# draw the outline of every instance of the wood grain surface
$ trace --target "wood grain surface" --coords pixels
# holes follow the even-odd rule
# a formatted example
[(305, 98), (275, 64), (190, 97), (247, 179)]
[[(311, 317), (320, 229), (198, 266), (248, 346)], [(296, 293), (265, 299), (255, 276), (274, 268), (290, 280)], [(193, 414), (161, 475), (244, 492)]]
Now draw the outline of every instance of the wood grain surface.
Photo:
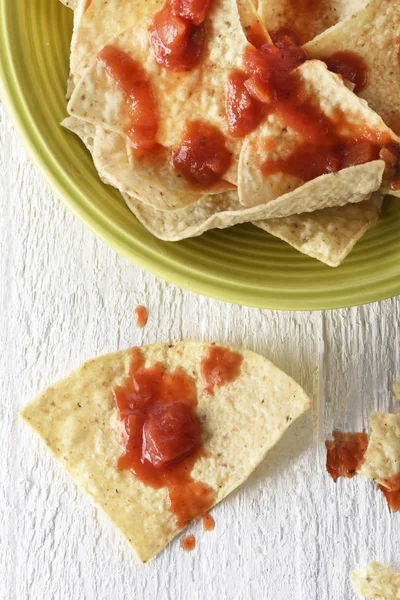
[[(0, 600), (248, 600), (353, 600), (348, 581), (348, 569), (375, 559), (400, 566), (400, 514), (391, 515), (372, 484), (360, 478), (335, 483), (326, 475), (324, 441), (334, 428), (357, 430), (367, 426), (371, 410), (398, 410), (389, 388), (400, 373), (399, 346), (399, 299), (394, 299), (365, 307), (322, 313), (285, 313), (245, 308), (207, 299), (165, 283), (118, 256), (87, 229), (54, 196), (28, 158), (5, 113), (0, 106), (0, 369)], [(33, 433), (18, 417), (17, 410), (41, 390), (88, 358), (136, 344), (174, 341), (182, 338), (227, 342), (258, 351), (298, 380), (314, 399), (314, 410), (293, 426), (245, 485), (213, 510), (216, 526), (213, 532), (203, 532), (200, 521), (186, 531), (197, 535), (197, 550), (188, 554), (181, 550), (178, 538), (157, 558), (145, 566), (139, 565), (123, 539), (83, 493), (79, 491)], [(132, 311), (139, 302), (149, 309), (149, 322), (143, 330), (136, 328)]]

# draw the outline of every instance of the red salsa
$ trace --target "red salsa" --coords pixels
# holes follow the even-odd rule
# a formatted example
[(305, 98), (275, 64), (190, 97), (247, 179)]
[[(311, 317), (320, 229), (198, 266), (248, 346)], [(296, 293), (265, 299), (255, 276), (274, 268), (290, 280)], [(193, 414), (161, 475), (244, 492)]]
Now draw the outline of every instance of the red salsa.
[(396, 491), (400, 489), (400, 473), (397, 474), (387, 479), (382, 480), (381, 482), (382, 486), (389, 490), (390, 491)]
[(202, 377), (206, 385), (206, 389), (209, 393), (213, 393), (215, 387), (220, 387), (227, 383), (235, 380), (240, 374), (243, 358), (240, 354), (233, 352), (226, 348), (211, 344), (206, 355), (201, 362), (201, 369)]
[(180, 145), (173, 153), (172, 158), (173, 164), (177, 172), (181, 174), (185, 179), (194, 185), (205, 187), (212, 185), (221, 179), (230, 166), (231, 160), (231, 154), (225, 144), (225, 137), (218, 128), (203, 121), (197, 120), (188, 122), (182, 136)]
[(84, 11), (86, 12), (88, 10), (92, 3), (92, 0), (86, 0), (84, 7)]
[(379, 488), (383, 493), (389, 507), (392, 512), (398, 512), (400, 509), (400, 490), (394, 490), (392, 491), (385, 487), (381, 485), (380, 484)]
[(191, 551), (195, 549), (196, 545), (196, 539), (194, 535), (188, 535), (181, 538), (180, 543), (181, 548), (185, 551)]
[(342, 51), (334, 54), (329, 57), (324, 59), (329, 70), (340, 75), (355, 85), (354, 92), (357, 93), (361, 92), (367, 85), (368, 81), (368, 68), (363, 58), (355, 53), (350, 51)]
[(147, 323), (148, 317), (147, 309), (143, 306), (139, 305), (135, 308), (134, 313), (136, 324), (139, 328), (143, 328)]
[[(275, 114), (284, 124), (300, 134), (300, 141), (293, 152), (282, 159), (268, 161), (262, 166), (265, 176), (283, 172), (307, 181), (322, 175), (335, 172), (348, 167), (362, 164), (381, 158), (385, 161), (392, 180), (398, 173), (399, 153), (397, 145), (393, 143), (387, 134), (361, 126), (351, 124), (344, 113), (338, 109), (328, 117), (322, 110), (317, 100), (308, 93), (298, 72), (293, 68), (307, 57), (290, 53), (292, 48), (296, 49), (295, 39), (287, 32), (282, 38), (276, 38), (278, 46), (266, 44), (257, 49), (249, 46), (244, 52), (244, 62), (247, 78), (243, 84), (251, 96), (262, 105), (262, 115)], [(236, 128), (240, 129), (240, 124), (249, 122), (249, 115), (239, 107), (236, 116)], [(389, 153), (389, 158), (382, 154), (386, 149)]]
[(157, 147), (158, 113), (155, 98), (149, 81), (143, 68), (125, 52), (114, 46), (109, 45), (104, 47), (97, 56), (98, 61), (102, 64), (108, 75), (114, 79), (124, 95), (130, 122), (125, 132), (134, 150), (141, 152), (148, 152), (153, 150)]
[(202, 425), (196, 412), (197, 398), (195, 382), (182, 368), (178, 367), (170, 374), (159, 362), (147, 368), (139, 348), (133, 348), (129, 374), (121, 386), (114, 389), (114, 397), (123, 427), (124, 454), (119, 458), (117, 468), (121, 470), (130, 469), (140, 481), (156, 489), (167, 487), (169, 494), (171, 512), (175, 514), (177, 526), (183, 527), (191, 520), (205, 513), (213, 504), (213, 490), (208, 486), (192, 479), (191, 472), (197, 459), (206, 455), (202, 445)]
[(202, 518), (202, 523), (204, 532), (205, 531), (210, 531), (214, 530), (215, 526), (215, 522), (213, 518), (210, 514), (204, 514)]
[(355, 476), (363, 461), (364, 455), (368, 445), (368, 437), (365, 432), (359, 433), (342, 433), (338, 431), (334, 431), (332, 435), (334, 439), (325, 442), (327, 453), (326, 469), (336, 483), (339, 477), (351, 478)]
[(166, 0), (162, 9), (154, 15), (150, 28), (150, 36), (151, 46), (156, 59), (159, 64), (174, 71), (188, 71), (198, 64), (203, 52), (205, 39), (204, 23), (212, 0)]

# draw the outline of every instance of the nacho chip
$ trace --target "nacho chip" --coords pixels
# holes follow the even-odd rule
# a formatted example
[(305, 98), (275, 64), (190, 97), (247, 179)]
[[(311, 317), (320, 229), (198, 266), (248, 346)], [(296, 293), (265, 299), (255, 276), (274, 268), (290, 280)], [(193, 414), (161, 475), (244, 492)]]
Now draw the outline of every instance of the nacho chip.
[[(171, 189), (166, 186), (165, 179), (174, 177), (172, 170), (167, 170), (168, 159), (163, 161), (160, 155), (160, 180), (142, 176), (146, 165), (146, 157), (141, 159), (132, 157), (130, 163), (127, 152), (125, 137), (97, 127), (93, 152), (93, 160), (100, 177), (124, 193), (139, 197), (144, 203), (161, 210), (170, 210), (191, 205), (204, 197), (205, 193), (185, 192)], [(148, 163), (151, 170), (155, 163), (150, 158)]]
[(254, 222), (254, 225), (283, 240), (301, 252), (310, 256), (332, 267), (337, 267), (350, 252), (356, 243), (378, 220), (383, 202), (383, 196), (377, 191), (370, 199), (358, 204), (348, 204), (342, 207), (335, 207), (298, 215), (294, 215), (281, 219), (274, 219)]
[(61, 123), (61, 125), (73, 133), (75, 133), (83, 142), (88, 150), (93, 154), (94, 146), (94, 140), (96, 133), (96, 128), (91, 124), (81, 120), (74, 117), (66, 117)]
[(392, 388), (394, 396), (396, 397), (396, 399), (400, 400), (400, 378), (396, 380), (397, 381), (393, 384), (393, 388)]
[[(264, 174), (263, 168), (266, 163), (278, 163), (287, 156), (295, 153), (303, 137), (275, 114), (271, 114), (258, 128), (246, 137), (243, 143), (239, 161), (238, 189), (240, 202), (245, 206), (254, 206), (271, 200), (302, 186), (304, 182), (300, 177), (280, 171), (270, 174)], [(384, 123), (380, 117), (370, 109), (367, 104), (346, 88), (339, 76), (330, 72), (322, 62), (313, 60), (305, 63), (297, 69), (308, 94), (317, 100), (322, 111), (328, 118), (338, 113), (346, 115), (345, 129), (348, 125), (361, 129), (366, 128), (386, 135), (388, 139), (397, 142), (398, 138)], [(332, 185), (336, 194), (343, 199), (337, 205), (345, 204), (353, 193), (357, 193), (357, 186), (352, 177), (350, 169), (344, 169), (341, 171), (321, 176), (311, 181), (306, 185), (314, 184), (314, 193), (325, 193)], [(297, 191), (307, 193), (308, 189), (304, 186)]]
[[(178, 525), (170, 504), (167, 489), (163, 487), (158, 489), (145, 485), (128, 470), (116, 470), (116, 464), (123, 451), (119, 419), (112, 391), (124, 382), (131, 365), (132, 349), (90, 360), (64, 380), (55, 384), (22, 410), (21, 415), (43, 439), (48, 447), (79, 485), (93, 498), (125, 536), (141, 561), (145, 562), (160, 552), (183, 527)], [(173, 346), (155, 345), (141, 348), (147, 368), (159, 362), (169, 373), (179, 367), (193, 379), (197, 395), (196, 411), (203, 424), (203, 442), (205, 453), (197, 459), (191, 472), (193, 480), (208, 486), (212, 491), (212, 504), (216, 504), (244, 481), (294, 420), (310, 407), (310, 400), (300, 386), (264, 358), (249, 351), (230, 349), (241, 357), (240, 373), (237, 378), (215, 388), (212, 395), (207, 391), (202, 372), (203, 358), (209, 355), (210, 345), (205, 343), (180, 342)]]
[[(165, 147), (175, 147), (179, 145), (183, 131), (187, 123), (194, 118), (204, 120), (220, 129), (227, 138), (227, 146), (234, 156), (238, 155), (241, 142), (229, 135), (225, 111), (225, 88), (226, 72), (236, 67), (241, 68), (243, 63), (242, 54), (248, 43), (242, 28), (236, 3), (231, 0), (215, 0), (212, 4), (206, 26), (207, 53), (200, 65), (187, 72), (176, 72), (163, 68), (157, 63), (150, 46), (148, 24), (146, 19), (127, 30), (112, 41), (112, 45), (126, 53), (141, 65), (147, 76), (156, 99), (159, 115), (158, 143)], [(99, 61), (95, 60), (92, 65), (85, 73), (75, 90), (68, 105), (68, 109), (71, 114), (94, 124), (122, 134), (129, 125), (129, 115), (124, 111), (125, 101), (124, 96), (114, 79), (108, 76), (104, 67)], [(235, 184), (237, 175), (237, 165), (234, 160), (231, 168), (223, 178)]]
[(74, 21), (74, 30), (71, 43), (71, 71), (80, 77), (91, 63), (98, 52), (112, 39), (141, 20), (145, 20), (150, 15), (161, 7), (165, 0), (91, 0), (89, 7), (85, 0), (77, 0)]
[(371, 562), (366, 569), (350, 572), (350, 579), (354, 592), (361, 597), (372, 599), (385, 600), (398, 600), (400, 597), (400, 573), (394, 571), (391, 567), (375, 562)]
[(62, 4), (71, 9), (74, 10), (77, 8), (79, 0), (60, 0)]
[(388, 126), (392, 128), (396, 133), (400, 133), (400, 105), (398, 99), (400, 95), (400, 66), (399, 61), (400, 19), (400, 0), (371, 0), (363, 10), (320, 35), (310, 42), (304, 48), (311, 57), (326, 60), (335, 53), (350, 51), (362, 57), (367, 67), (367, 85), (359, 92), (359, 96), (367, 101), (370, 107), (380, 115)]
[(317, 35), (360, 10), (365, 6), (368, 0), (313, 0), (299, 2), (299, 0), (259, 0), (259, 5), (258, 10), (262, 20), (270, 32), (275, 32), (280, 29), (287, 28), (295, 32), (301, 44), (313, 39)]
[(374, 480), (379, 484), (388, 489), (394, 491), (400, 488), (400, 414), (382, 413), (372, 413), (370, 421), (370, 438), (367, 450), (364, 456), (364, 460), (359, 470), (359, 474)]

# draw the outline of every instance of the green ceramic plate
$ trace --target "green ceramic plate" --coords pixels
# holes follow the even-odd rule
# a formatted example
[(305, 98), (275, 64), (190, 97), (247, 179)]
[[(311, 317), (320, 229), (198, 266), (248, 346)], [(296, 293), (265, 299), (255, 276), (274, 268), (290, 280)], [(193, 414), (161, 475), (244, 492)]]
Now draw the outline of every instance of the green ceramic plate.
[(100, 182), (89, 155), (76, 137), (60, 127), (59, 123), (66, 115), (65, 89), (68, 72), (68, 57), (72, 26), (72, 13), (56, 0), (0, 0), (0, 74), (3, 85), (3, 96), (12, 116), (34, 159), (56, 192), (96, 233), (116, 250), (142, 267), (169, 281), (202, 294), (231, 302), (266, 308), (294, 310), (329, 309), (366, 303), (400, 294), (400, 205), (395, 199), (389, 200), (385, 217), (362, 240), (340, 268), (332, 269), (298, 253), (287, 245), (250, 225), (244, 225), (221, 231), (212, 231), (198, 238), (177, 243), (162, 242), (151, 236), (137, 221), (125, 206), (118, 193)]

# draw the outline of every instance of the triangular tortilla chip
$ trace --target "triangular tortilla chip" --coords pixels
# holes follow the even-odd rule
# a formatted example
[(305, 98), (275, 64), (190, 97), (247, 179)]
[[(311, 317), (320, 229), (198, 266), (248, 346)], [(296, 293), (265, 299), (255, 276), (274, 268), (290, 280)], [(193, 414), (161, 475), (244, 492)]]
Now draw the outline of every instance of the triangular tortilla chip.
[[(126, 537), (141, 561), (145, 562), (161, 551), (182, 528), (177, 525), (174, 515), (170, 510), (167, 488), (154, 489), (141, 482), (129, 471), (118, 471), (115, 464), (123, 451), (120, 434), (120, 424), (112, 392), (116, 386), (121, 385), (129, 370), (132, 349), (90, 360), (64, 380), (52, 386), (21, 411), (22, 416), (44, 440), (47, 446), (79, 485), (94, 499)], [(212, 488), (214, 504), (219, 502), (244, 481), (294, 420), (310, 407), (310, 401), (303, 389), (289, 377), (261, 356), (249, 351), (233, 349), (243, 357), (240, 374), (235, 380), (214, 389), (213, 396), (208, 393), (201, 374), (201, 361), (211, 346), (205, 343), (180, 342), (175, 345), (152, 345), (140, 349), (148, 367), (159, 361), (169, 372), (180, 366), (194, 378), (197, 392), (197, 412), (203, 422), (205, 455), (197, 460), (192, 471), (192, 478)]]
[(163, 4), (165, 0), (91, 0), (89, 6), (85, 0), (77, 0), (74, 22), (74, 30), (71, 43), (71, 71), (80, 77), (91, 63), (98, 52), (112, 39), (159, 9)]
[(363, 8), (368, 0), (325, 0), (322, 2), (300, 2), (297, 0), (259, 0), (259, 13), (262, 20), (270, 32), (274, 32), (282, 28), (288, 28), (296, 33), (301, 43), (304, 43), (312, 39), (317, 35), (344, 19), (350, 16)]
[[(127, 53), (143, 67), (151, 84), (157, 103), (159, 114), (159, 129), (156, 141), (165, 147), (175, 147), (179, 145), (183, 131), (188, 121), (201, 118), (219, 128), (226, 137), (226, 144), (233, 155), (232, 165), (223, 178), (236, 185), (237, 175), (237, 162), (241, 141), (230, 136), (225, 111), (225, 90), (226, 72), (243, 66), (243, 52), (248, 43), (242, 28), (236, 3), (231, 0), (214, 0), (205, 24), (206, 30), (206, 55), (199, 65), (190, 71), (177, 73), (162, 67), (157, 63), (150, 46), (148, 23), (146, 19), (136, 24), (113, 40), (112, 44)], [(122, 93), (113, 79), (108, 76), (103, 66), (96, 59), (79, 82), (68, 105), (68, 111), (73, 115), (110, 130), (120, 133), (124, 132), (129, 122), (128, 117), (123, 110), (125, 101)]]
[[(239, 170), (238, 189), (240, 202), (245, 206), (253, 206), (267, 202), (301, 186), (304, 182), (297, 177), (283, 172), (265, 176), (261, 168), (268, 161), (276, 161), (295, 151), (302, 139), (300, 134), (287, 126), (277, 115), (272, 114), (254, 131), (246, 137), (243, 143), (239, 161)], [(308, 91), (317, 99), (322, 110), (328, 117), (338, 111), (342, 111), (346, 116), (347, 122), (360, 128), (365, 127), (384, 133), (387, 137), (397, 143), (399, 139), (385, 124), (379, 116), (368, 107), (367, 103), (356, 96), (345, 86), (339, 76), (328, 71), (326, 65), (319, 61), (311, 60), (300, 66), (298, 71)], [(339, 172), (324, 175), (310, 182), (316, 184), (315, 193), (318, 193), (318, 185), (329, 187), (331, 185), (336, 187), (335, 193), (344, 198), (349, 198), (357, 189), (349, 168)], [(341, 187), (335, 185), (335, 181), (340, 175), (341, 179)], [(305, 186), (299, 189), (306, 191)]]
[(374, 480), (379, 484), (390, 490), (396, 490), (400, 488), (400, 414), (384, 413), (372, 413), (370, 420), (370, 435), (369, 442), (362, 465), (358, 471), (359, 474)]
[(400, 573), (395, 571), (389, 566), (384, 565), (377, 562), (371, 562), (366, 569), (350, 572), (350, 579), (354, 592), (361, 597), (370, 599), (387, 600), (398, 600), (400, 596)]
[(340, 23), (314, 39), (304, 47), (309, 56), (323, 60), (340, 51), (350, 51), (362, 57), (367, 67), (367, 85), (359, 92), (359, 96), (367, 101), (370, 107), (380, 115), (388, 126), (392, 128), (396, 133), (400, 133), (400, 105), (398, 100), (400, 96), (400, 75), (399, 52), (400, 28), (400, 0), (371, 0), (365, 8), (350, 18)]
[(301, 252), (310, 256), (332, 267), (337, 267), (350, 252), (356, 243), (378, 220), (382, 208), (383, 196), (377, 192), (372, 195), (371, 199), (358, 204), (348, 204), (342, 207), (328, 208), (310, 213), (289, 216), (283, 219), (274, 219), (254, 222), (254, 225), (283, 240)]

